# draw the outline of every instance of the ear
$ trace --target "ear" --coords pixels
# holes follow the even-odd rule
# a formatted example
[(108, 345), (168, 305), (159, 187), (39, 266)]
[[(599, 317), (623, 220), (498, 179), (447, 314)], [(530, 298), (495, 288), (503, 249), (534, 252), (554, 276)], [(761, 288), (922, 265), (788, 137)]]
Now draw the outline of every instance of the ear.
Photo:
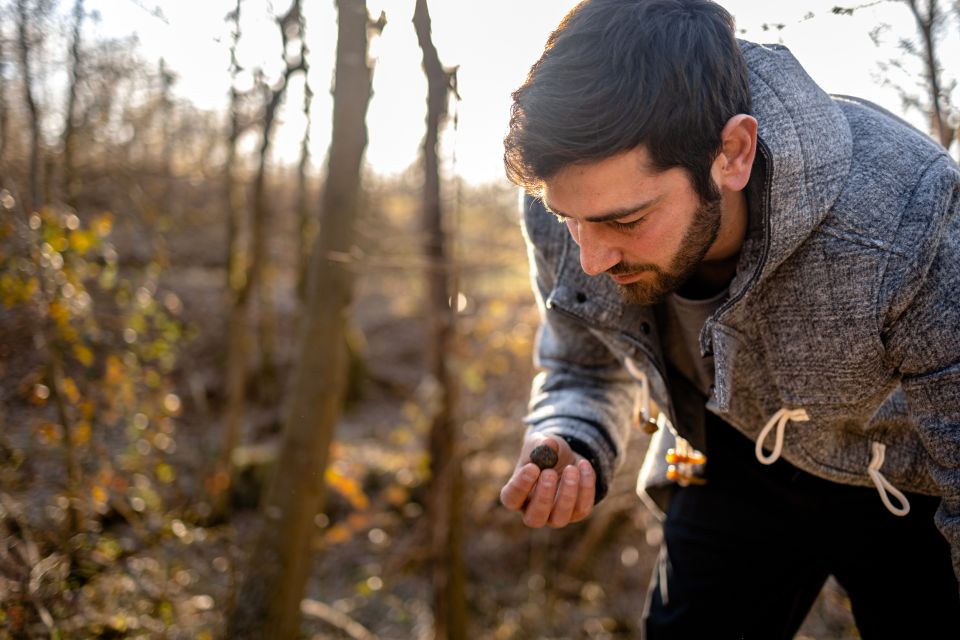
[(745, 188), (749, 180), (756, 152), (757, 140), (757, 120), (751, 116), (744, 114), (738, 114), (729, 119), (721, 133), (722, 149), (715, 160), (711, 170), (712, 177), (717, 185), (723, 190), (740, 191)]

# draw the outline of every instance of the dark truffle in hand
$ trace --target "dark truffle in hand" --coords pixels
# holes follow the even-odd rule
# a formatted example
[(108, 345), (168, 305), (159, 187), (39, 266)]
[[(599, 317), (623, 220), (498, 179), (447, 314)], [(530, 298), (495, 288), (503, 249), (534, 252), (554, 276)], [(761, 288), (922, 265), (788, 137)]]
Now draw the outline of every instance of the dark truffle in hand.
[(556, 452), (549, 446), (545, 444), (541, 444), (532, 450), (530, 456), (530, 460), (542, 470), (549, 468), (553, 468), (558, 462), (558, 457)]

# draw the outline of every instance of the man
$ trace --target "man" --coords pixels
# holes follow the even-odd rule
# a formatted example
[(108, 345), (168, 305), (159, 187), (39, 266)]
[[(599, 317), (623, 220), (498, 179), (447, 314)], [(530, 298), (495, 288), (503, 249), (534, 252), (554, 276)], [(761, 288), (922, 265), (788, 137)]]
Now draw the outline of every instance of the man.
[[(829, 574), (846, 587), (862, 637), (918, 637), (923, 631), (950, 632), (960, 620), (960, 600), (954, 570), (960, 574), (960, 172), (943, 148), (890, 114), (862, 100), (824, 94), (786, 49), (736, 41), (729, 13), (707, 0), (588, 0), (570, 11), (514, 96), (505, 152), (507, 175), (526, 190), (524, 225), (542, 320), (536, 355), (543, 371), (534, 382), (528, 426), (517, 467), (500, 496), (530, 527), (561, 527), (584, 518), (604, 495), (625, 449), (638, 395), (646, 419), (651, 396), (662, 413), (644, 468), (662, 468), (666, 441), (671, 490), (664, 490), (662, 474), (650, 473), (645, 491), (665, 511), (663, 564), (655, 574), (646, 615), (647, 637), (793, 637)], [(528, 456), (540, 443), (555, 449), (560, 462), (541, 472)]]

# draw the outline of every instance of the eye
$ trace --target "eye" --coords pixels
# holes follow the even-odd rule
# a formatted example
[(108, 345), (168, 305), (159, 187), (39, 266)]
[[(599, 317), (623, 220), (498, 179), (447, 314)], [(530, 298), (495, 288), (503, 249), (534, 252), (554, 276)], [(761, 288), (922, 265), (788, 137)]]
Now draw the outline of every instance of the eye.
[(641, 224), (645, 220), (647, 216), (642, 216), (634, 220), (626, 222), (616, 221), (612, 221), (611, 223), (616, 229), (623, 230), (629, 230), (634, 228)]

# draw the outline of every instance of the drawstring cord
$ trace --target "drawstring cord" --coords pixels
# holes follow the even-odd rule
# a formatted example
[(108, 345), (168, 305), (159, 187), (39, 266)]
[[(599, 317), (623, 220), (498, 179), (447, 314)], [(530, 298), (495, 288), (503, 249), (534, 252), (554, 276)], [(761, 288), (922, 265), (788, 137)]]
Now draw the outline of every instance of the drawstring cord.
[[(910, 510), (910, 505), (905, 495), (897, 489), (879, 472), (885, 460), (885, 445), (878, 442), (872, 442), (872, 458), (868, 468), (868, 473), (878, 490), (882, 501), (888, 510), (896, 516), (906, 516)], [(889, 499), (888, 493), (893, 495), (900, 503), (901, 507), (895, 507)]]
[(640, 407), (640, 411), (644, 424), (650, 420), (650, 390), (648, 377), (629, 357), (625, 359), (625, 366), (631, 376), (640, 382), (639, 401)]
[[(791, 421), (802, 422), (809, 421), (809, 416), (804, 409), (794, 409), (780, 408), (768, 421), (759, 434), (755, 446), (755, 455), (759, 462), (766, 465), (773, 464), (781, 456), (786, 425)], [(885, 445), (878, 442), (872, 442), (872, 457), (868, 469), (868, 474), (877, 488), (884, 506), (894, 515), (905, 516), (910, 512), (910, 505), (906, 496), (888, 481), (880, 471), (885, 459)], [(641, 381), (640, 397), (641, 409), (645, 420), (649, 417), (649, 382), (646, 376), (628, 357), (625, 362), (630, 374)], [(767, 456), (763, 450), (763, 444), (773, 429), (776, 430), (773, 450)], [(898, 508), (890, 501), (890, 494), (901, 504)]]
[[(809, 417), (805, 409), (793, 409), (781, 408), (768, 421), (758, 436), (755, 448), (755, 454), (759, 462), (768, 465), (774, 463), (781, 455), (786, 424), (790, 421), (808, 421)], [(765, 455), (763, 449), (763, 444), (770, 431), (776, 428), (774, 448), (769, 456)]]
[[(790, 421), (808, 421), (809, 417), (805, 410), (801, 409), (793, 410), (782, 408), (771, 417), (759, 434), (755, 448), (756, 457), (761, 463), (769, 465), (776, 461), (781, 455), (786, 424)], [(878, 442), (872, 442), (872, 457), (868, 469), (868, 474), (878, 490), (881, 499), (885, 507), (893, 514), (899, 516), (906, 516), (910, 510), (910, 505), (906, 496), (888, 481), (880, 471), (885, 459), (885, 445)], [(776, 428), (774, 447), (770, 455), (764, 455), (763, 444), (769, 434)], [(891, 495), (899, 502), (900, 506), (895, 506), (890, 499)]]

